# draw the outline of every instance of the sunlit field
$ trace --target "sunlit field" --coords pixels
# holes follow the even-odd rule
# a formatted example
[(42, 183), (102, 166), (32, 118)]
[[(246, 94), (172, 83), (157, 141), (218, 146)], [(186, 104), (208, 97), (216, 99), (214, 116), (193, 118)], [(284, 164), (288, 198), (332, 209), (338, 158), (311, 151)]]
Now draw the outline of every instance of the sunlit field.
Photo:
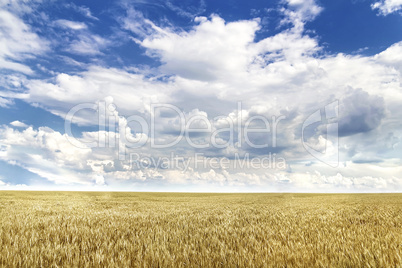
[(0, 263), (2, 267), (54, 267), (59, 266), (91, 267), (95, 266), (146, 267), (335, 267), (402, 267), (402, 194), (197, 194), (165, 193), (48, 192), (10, 192), (1, 191), (0, 196)]

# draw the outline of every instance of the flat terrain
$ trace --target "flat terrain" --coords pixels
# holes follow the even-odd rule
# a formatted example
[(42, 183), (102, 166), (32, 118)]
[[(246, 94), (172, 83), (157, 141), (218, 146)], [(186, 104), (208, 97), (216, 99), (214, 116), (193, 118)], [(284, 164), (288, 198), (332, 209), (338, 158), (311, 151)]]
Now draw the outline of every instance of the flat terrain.
[(145, 267), (346, 267), (402, 267), (402, 194), (192, 194), (170, 193), (48, 192), (24, 192), (0, 191), (0, 267), (52, 267), (61, 266), (92, 267), (96, 266)]

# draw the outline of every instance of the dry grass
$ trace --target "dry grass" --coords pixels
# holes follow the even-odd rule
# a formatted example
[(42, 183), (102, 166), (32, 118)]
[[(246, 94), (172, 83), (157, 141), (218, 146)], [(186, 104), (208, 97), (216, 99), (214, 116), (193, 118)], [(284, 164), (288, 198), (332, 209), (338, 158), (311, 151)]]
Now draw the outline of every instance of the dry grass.
[(0, 192), (0, 267), (54, 267), (59, 266), (92, 267), (96, 266), (145, 267), (328, 267), (402, 267), (402, 194), (356, 195), (269, 194), (201, 194), (147, 193), (31, 192)]

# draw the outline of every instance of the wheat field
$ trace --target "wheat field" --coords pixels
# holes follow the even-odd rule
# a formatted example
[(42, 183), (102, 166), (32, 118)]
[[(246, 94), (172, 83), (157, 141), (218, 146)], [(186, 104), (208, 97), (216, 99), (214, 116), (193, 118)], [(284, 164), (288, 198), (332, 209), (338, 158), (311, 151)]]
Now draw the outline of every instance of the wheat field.
[(222, 194), (144, 193), (82, 192), (26, 192), (0, 191), (0, 267), (202, 267), (402, 267), (402, 194)]

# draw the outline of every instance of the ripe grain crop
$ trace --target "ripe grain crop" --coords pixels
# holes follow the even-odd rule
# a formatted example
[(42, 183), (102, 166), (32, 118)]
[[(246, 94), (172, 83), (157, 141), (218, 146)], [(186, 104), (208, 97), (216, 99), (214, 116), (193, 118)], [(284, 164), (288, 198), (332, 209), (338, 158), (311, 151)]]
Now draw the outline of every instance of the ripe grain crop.
[(26, 192), (0, 191), (0, 267), (211, 267), (402, 267), (402, 194), (218, 194), (150, 193), (78, 192)]

